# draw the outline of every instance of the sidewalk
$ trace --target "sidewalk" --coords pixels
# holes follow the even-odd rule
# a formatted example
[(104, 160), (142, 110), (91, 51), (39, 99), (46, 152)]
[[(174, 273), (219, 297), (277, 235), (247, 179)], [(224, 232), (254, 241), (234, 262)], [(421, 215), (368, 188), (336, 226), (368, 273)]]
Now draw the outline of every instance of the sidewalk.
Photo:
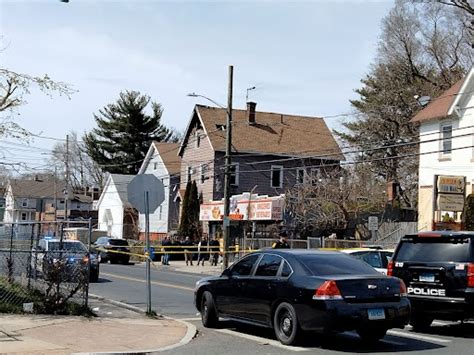
[[(184, 260), (175, 260), (177, 261), (170, 260), (170, 265), (162, 265), (160, 261), (152, 262), (152, 268), (165, 271), (166, 270), (195, 274), (210, 275), (220, 275), (222, 272), (222, 264), (218, 263), (218, 266), (211, 266), (207, 260), (204, 266), (197, 265), (197, 261), (193, 261), (193, 266), (186, 264)], [(145, 262), (138, 264), (145, 267)]]
[(91, 307), (99, 317), (91, 318), (67, 316), (32, 315), (10, 315), (0, 314), (0, 353), (20, 353), (24, 354), (43, 353), (65, 354), (76, 353), (147, 353), (160, 351), (182, 345), (190, 341), (194, 336), (196, 331), (194, 327), (190, 327), (183, 322), (164, 318), (152, 319), (138, 313), (101, 301), (92, 300)]

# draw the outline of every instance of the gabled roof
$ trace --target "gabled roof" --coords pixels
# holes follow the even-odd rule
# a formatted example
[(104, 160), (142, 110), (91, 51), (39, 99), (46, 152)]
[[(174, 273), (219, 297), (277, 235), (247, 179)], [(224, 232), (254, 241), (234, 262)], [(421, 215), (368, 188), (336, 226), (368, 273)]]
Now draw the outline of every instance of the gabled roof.
[(129, 207), (132, 205), (128, 201), (128, 185), (136, 175), (114, 174), (110, 174), (108, 179), (97, 204), (99, 207), (106, 193), (110, 193), (110, 191), (107, 191), (110, 186), (113, 185), (115, 186), (119, 197), (122, 203), (123, 207)]
[[(322, 118), (256, 111), (255, 124), (249, 124), (246, 110), (233, 109), (232, 151), (240, 153), (255, 153), (287, 156), (314, 157), (322, 157), (327, 159), (344, 160), (343, 155), (333, 136)], [(226, 137), (225, 125), (227, 116), (225, 109), (200, 105), (196, 105), (192, 120), (199, 119), (214, 151), (225, 151)], [(181, 155), (192, 126), (190, 122), (183, 142), (179, 151)]]
[(166, 169), (170, 175), (175, 175), (180, 173), (181, 163), (181, 159), (178, 155), (178, 151), (181, 143), (176, 143), (158, 142), (154, 141), (150, 147), (145, 158), (145, 159), (140, 168), (138, 174), (143, 174), (148, 166), (152, 157), (154, 152), (160, 155), (162, 161)]
[(169, 174), (172, 175), (179, 174), (181, 167), (181, 159), (178, 155), (178, 151), (181, 143), (170, 143), (152, 142), (158, 152)]
[(129, 184), (135, 176), (136, 175), (115, 174), (111, 174), (111, 179), (113, 183), (116, 187), (118, 194), (122, 202), (122, 203), (127, 204), (128, 202), (128, 186)]
[[(9, 181), (9, 185), (11, 186), (12, 192), (14, 198), (54, 198), (55, 196), (60, 199), (65, 199), (64, 190), (64, 182), (54, 182), (54, 180), (23, 180), (13, 179)], [(69, 190), (69, 197), (71, 200), (86, 203), (92, 203), (92, 197), (79, 194), (74, 194)]]
[(437, 119), (441, 119), (451, 116), (455, 107), (459, 101), (474, 73), (474, 69), (471, 68), (470, 72), (462, 79), (457, 82), (451, 87), (429, 103), (426, 107), (417, 113), (411, 120), (411, 122), (424, 122)]

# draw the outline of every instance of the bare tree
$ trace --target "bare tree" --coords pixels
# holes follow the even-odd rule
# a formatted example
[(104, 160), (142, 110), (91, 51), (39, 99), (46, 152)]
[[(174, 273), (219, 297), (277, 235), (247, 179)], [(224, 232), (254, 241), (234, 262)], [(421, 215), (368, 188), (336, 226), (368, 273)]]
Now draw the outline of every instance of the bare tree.
[(83, 189), (88, 186), (103, 187), (105, 180), (105, 175), (101, 168), (88, 156), (82, 143), (78, 139), (77, 133), (73, 131), (70, 132), (69, 147), (69, 154), (67, 154), (66, 144), (65, 142), (57, 143), (53, 149), (51, 159), (54, 165), (59, 167), (59, 171), (64, 174), (66, 166), (66, 160), (68, 160), (69, 170), (69, 185), (78, 190)]
[(47, 74), (42, 77), (19, 73), (0, 67), (0, 137), (5, 136), (10, 136), (15, 138), (19, 138), (27, 136), (29, 132), (17, 124), (14, 119), (13, 114), (18, 107), (27, 103), (25, 97), (29, 94), (32, 87), (36, 87), (44, 93), (50, 96), (54, 93), (64, 96), (69, 97), (75, 92), (69, 84), (53, 81)]
[(385, 186), (383, 181), (373, 179), (373, 175), (365, 165), (359, 164), (347, 168), (325, 171), (317, 177), (309, 176), (303, 184), (296, 185), (286, 192), (285, 203), (285, 209), (290, 215), (295, 226), (303, 235), (315, 230), (319, 231), (319, 234), (324, 235), (346, 230), (350, 222), (362, 213), (378, 213), (384, 210), (385, 198)]

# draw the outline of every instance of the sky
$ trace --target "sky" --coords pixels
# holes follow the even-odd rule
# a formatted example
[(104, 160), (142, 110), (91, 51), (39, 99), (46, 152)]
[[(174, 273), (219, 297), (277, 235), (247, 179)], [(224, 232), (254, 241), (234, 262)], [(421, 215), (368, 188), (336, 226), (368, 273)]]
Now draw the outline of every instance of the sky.
[[(351, 112), (350, 99), (358, 97), (353, 91), (361, 86), (360, 81), (369, 70), (375, 56), (381, 21), (393, 5), (393, 1), (332, 0), (294, 1), (235, 1), (71, 0), (68, 4), (55, 0), (0, 0), (0, 30), (1, 38), (0, 67), (23, 73), (41, 76), (46, 74), (54, 80), (68, 83), (77, 91), (70, 98), (45, 95), (35, 89), (26, 98), (28, 103), (18, 109), (17, 123), (37, 135), (62, 139), (72, 130), (81, 135), (96, 126), (93, 115), (106, 105), (115, 101), (122, 90), (138, 90), (164, 106), (163, 123), (181, 131), (185, 129), (195, 104), (210, 104), (203, 99), (186, 97), (192, 91), (226, 105), (228, 65), (234, 65), (234, 108), (245, 108), (246, 88), (256, 86), (249, 98), (257, 103), (257, 110), (322, 117)], [(47, 166), (44, 161), (56, 140), (35, 137), (27, 148), (24, 142), (0, 138), (0, 158), (8, 162), (27, 162), (27, 170), (35, 171)], [(341, 118), (326, 118), (329, 128), (339, 128)]]

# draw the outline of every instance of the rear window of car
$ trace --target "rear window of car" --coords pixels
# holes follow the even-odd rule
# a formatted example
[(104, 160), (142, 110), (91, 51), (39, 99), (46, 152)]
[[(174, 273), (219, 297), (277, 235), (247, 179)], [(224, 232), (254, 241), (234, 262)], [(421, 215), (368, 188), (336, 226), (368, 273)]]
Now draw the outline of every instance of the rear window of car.
[(48, 247), (49, 251), (58, 251), (63, 250), (61, 251), (76, 252), (87, 252), (86, 248), (82, 243), (78, 242), (66, 242), (66, 241), (62, 243), (62, 247), (61, 249), (60, 242), (48, 242)]
[(364, 262), (350, 256), (342, 254), (330, 254), (324, 255), (320, 254), (318, 255), (304, 255), (300, 256), (300, 259), (305, 266), (316, 276), (337, 275), (369, 275), (373, 274), (378, 275), (380, 274), (373, 268)]
[(119, 246), (128, 246), (128, 244), (127, 240), (119, 239), (110, 239), (109, 242), (110, 245)]
[(472, 243), (469, 242), (470, 238), (462, 238), (440, 240), (440, 238), (414, 238), (413, 240), (403, 241), (401, 243), (396, 257), (396, 261), (404, 262), (407, 261), (432, 262), (465, 262), (472, 261), (473, 259), (471, 248)]

